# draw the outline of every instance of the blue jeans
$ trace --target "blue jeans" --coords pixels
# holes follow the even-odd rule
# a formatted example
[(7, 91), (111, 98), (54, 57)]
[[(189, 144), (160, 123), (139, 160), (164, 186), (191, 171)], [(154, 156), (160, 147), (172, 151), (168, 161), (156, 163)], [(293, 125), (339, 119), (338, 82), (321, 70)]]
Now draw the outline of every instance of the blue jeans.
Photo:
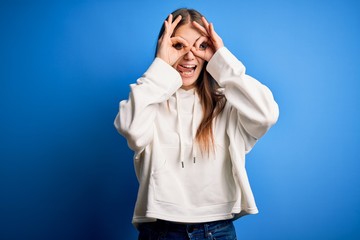
[(189, 224), (184, 224), (176, 223), (160, 220), (155, 222), (145, 223), (141, 223), (139, 226), (139, 235), (138, 240), (236, 240), (236, 234), (234, 226), (232, 220), (226, 220), (203, 223)]

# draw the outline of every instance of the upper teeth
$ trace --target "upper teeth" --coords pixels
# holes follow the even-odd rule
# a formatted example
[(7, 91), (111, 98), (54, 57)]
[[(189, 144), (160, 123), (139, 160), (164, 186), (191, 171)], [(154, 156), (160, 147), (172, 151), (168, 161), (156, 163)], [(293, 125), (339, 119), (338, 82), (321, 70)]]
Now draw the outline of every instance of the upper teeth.
[(188, 68), (194, 68), (196, 66), (194, 65), (182, 65), (183, 67)]

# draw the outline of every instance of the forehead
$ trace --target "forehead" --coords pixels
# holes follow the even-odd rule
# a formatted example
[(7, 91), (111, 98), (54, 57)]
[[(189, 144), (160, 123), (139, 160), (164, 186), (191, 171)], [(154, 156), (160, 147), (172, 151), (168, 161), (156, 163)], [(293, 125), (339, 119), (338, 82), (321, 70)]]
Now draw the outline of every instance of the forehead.
[(197, 30), (190, 22), (186, 24), (179, 27), (176, 31), (174, 35), (175, 36), (179, 36), (185, 39), (189, 44), (193, 45), (196, 41), (198, 38), (202, 36), (201, 32), (198, 30)]

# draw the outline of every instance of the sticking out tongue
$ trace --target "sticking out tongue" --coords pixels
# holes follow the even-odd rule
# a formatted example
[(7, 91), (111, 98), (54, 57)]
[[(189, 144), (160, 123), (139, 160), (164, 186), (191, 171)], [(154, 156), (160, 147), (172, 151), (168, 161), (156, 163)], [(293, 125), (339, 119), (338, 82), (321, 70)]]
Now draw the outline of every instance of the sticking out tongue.
[(185, 77), (191, 77), (194, 73), (196, 66), (197, 65), (181, 65), (179, 64), (177, 68), (178, 72), (179, 70), (180, 75), (181, 75)]

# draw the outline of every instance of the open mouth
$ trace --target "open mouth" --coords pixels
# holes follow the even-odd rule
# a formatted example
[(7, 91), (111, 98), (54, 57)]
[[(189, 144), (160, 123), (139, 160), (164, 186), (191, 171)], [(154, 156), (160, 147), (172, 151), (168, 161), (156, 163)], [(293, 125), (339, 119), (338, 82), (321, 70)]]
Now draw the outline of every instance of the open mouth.
[(197, 65), (193, 64), (179, 64), (177, 67), (177, 69), (180, 74), (181, 75), (185, 77), (189, 77), (193, 76), (194, 73), (196, 68), (197, 68)]

